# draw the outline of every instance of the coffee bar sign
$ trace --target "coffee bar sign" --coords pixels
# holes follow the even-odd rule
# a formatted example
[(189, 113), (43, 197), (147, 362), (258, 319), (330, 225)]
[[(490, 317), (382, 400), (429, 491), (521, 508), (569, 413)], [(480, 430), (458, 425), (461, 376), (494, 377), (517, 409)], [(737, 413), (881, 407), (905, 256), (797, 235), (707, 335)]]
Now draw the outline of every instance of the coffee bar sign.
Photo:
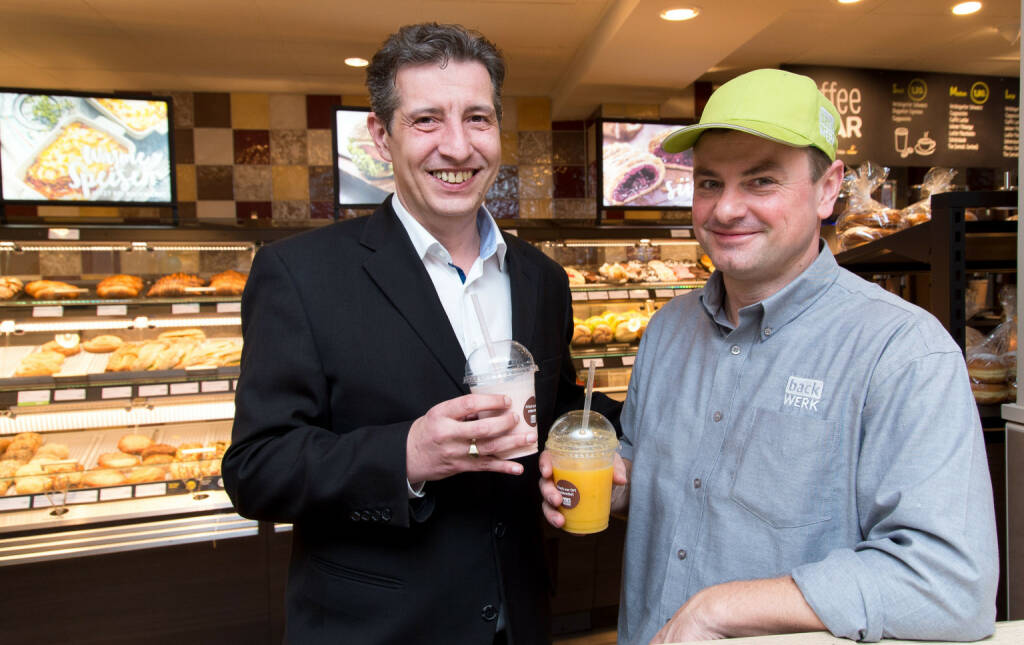
[(926, 166), (1016, 168), (1019, 138), (1019, 78), (859, 69), (817, 66), (785, 66), (786, 70), (812, 77), (825, 96), (831, 100), (841, 115), (837, 155), (848, 164), (855, 165), (868, 160), (890, 166)]

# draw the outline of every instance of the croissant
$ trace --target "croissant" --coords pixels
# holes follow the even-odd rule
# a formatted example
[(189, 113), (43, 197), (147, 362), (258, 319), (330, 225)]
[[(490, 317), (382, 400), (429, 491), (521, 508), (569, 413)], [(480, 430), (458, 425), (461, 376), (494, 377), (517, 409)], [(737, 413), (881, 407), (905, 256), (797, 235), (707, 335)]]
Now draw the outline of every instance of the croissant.
[(214, 288), (215, 295), (241, 295), (247, 279), (247, 275), (233, 270), (228, 270), (211, 277), (209, 286)]
[(188, 294), (187, 288), (200, 287), (204, 285), (203, 280), (197, 276), (189, 274), (179, 273), (174, 273), (160, 278), (153, 284), (147, 293), (147, 296), (163, 297), (174, 296), (183, 296)]
[(102, 298), (133, 298), (138, 296), (143, 286), (142, 279), (134, 275), (118, 274), (103, 279), (96, 287), (97, 294)]

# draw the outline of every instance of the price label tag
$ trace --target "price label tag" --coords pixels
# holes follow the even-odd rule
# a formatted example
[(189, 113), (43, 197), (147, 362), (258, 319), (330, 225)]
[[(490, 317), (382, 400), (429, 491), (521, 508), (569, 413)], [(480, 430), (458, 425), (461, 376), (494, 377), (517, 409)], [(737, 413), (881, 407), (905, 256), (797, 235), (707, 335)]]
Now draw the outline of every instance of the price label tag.
[(99, 497), (101, 501), (105, 501), (125, 499), (130, 499), (132, 496), (132, 486), (119, 486), (117, 487), (99, 489)]
[(205, 393), (226, 392), (231, 390), (229, 381), (204, 381), (201, 385), (201, 391)]
[(96, 311), (96, 316), (127, 316), (127, 305), (98, 305)]
[(671, 289), (655, 289), (655, 298), (671, 298), (675, 296), (675, 290)]
[(583, 367), (588, 368), (592, 365), (596, 368), (604, 367), (604, 362), (602, 358), (591, 358), (589, 359), (582, 359)]
[(635, 289), (629, 291), (629, 299), (646, 299), (649, 294), (648, 290), (644, 289)]
[(99, 491), (94, 489), (95, 490), (86, 490), (68, 491), (67, 496), (67, 502), (71, 504), (84, 503), (90, 503), (97, 502), (99, 498)]
[(627, 299), (629, 296), (628, 291), (624, 290), (615, 290), (607, 292), (607, 298), (612, 299)]
[(63, 317), (63, 306), (35, 306), (32, 310), (32, 316), (36, 318)]
[(594, 291), (589, 293), (589, 300), (609, 300), (609, 293), (606, 291)]
[(49, 240), (56, 240), (60, 241), (65, 240), (80, 240), (80, 233), (79, 229), (61, 228), (50, 228), (47, 232), (47, 236)]
[(132, 398), (132, 390), (131, 386), (116, 386), (114, 387), (106, 387), (101, 389), (101, 398), (106, 400), (107, 399)]
[(167, 487), (166, 483), (151, 483), (147, 484), (135, 485), (135, 497), (162, 496), (167, 494)]
[(200, 303), (178, 303), (172, 304), (171, 311), (172, 315), (188, 315), (200, 313)]
[(17, 395), (17, 404), (20, 406), (35, 405), (44, 405), (50, 403), (51, 394), (51, 390), (28, 390), (24, 391), (19, 391)]
[(138, 389), (138, 397), (149, 397), (166, 396), (168, 393), (168, 384), (154, 384), (152, 385), (140, 385)]
[(681, 228), (670, 230), (670, 237), (675, 238), (684, 238), (688, 239), (692, 237), (692, 232), (690, 229)]
[(83, 388), (73, 388), (69, 389), (63, 389), (54, 391), (53, 399), (55, 402), (60, 401), (80, 401), (86, 399), (86, 390)]
[(585, 292), (572, 292), (571, 297), (572, 301), (584, 301), (588, 300), (589, 293)]
[(176, 383), (170, 384), (170, 394), (173, 395), (195, 394), (199, 392), (199, 382), (188, 382), (184, 383)]
[(634, 365), (635, 361), (635, 356), (625, 356), (621, 357), (623, 367), (630, 367)]
[(216, 313), (241, 313), (241, 302), (221, 302), (216, 304)]
[(14, 497), (4, 497), (0, 498), (0, 511), (23, 510), (28, 510), (31, 506), (31, 497), (27, 496), (16, 496)]

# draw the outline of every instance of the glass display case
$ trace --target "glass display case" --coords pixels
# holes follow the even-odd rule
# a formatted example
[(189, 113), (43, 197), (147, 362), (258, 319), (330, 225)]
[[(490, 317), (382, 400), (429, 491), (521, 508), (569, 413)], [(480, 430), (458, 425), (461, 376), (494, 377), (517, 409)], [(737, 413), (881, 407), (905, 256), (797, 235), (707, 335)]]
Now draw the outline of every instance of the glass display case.
[[(240, 297), (255, 250), (267, 238), (280, 237), (285, 231), (173, 229), (8, 229), (0, 235), (0, 565), (258, 533), (258, 524), (235, 515), (220, 478), (220, 460), (229, 443), (241, 349)], [(111, 523), (135, 525), (148, 521), (146, 530), (112, 531)]]
[(536, 246), (566, 269), (572, 295), (575, 326), (571, 352), (582, 382), (586, 369), (592, 363), (597, 367), (595, 387), (617, 398), (624, 398), (638, 346), (651, 315), (671, 298), (704, 285), (713, 267), (710, 260), (696, 241), (689, 237), (691, 230), (679, 228), (629, 231), (638, 236), (622, 235), (623, 231), (593, 229), (590, 233), (621, 234), (615, 237), (571, 237), (535, 241)]

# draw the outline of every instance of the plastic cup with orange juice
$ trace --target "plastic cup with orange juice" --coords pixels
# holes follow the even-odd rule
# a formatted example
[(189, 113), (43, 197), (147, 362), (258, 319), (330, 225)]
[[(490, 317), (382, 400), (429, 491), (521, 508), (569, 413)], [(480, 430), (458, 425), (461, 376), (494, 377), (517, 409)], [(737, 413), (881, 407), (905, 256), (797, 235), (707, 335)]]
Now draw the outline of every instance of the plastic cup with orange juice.
[(545, 447), (552, 457), (553, 480), (562, 497), (562, 502), (558, 510), (565, 517), (564, 530), (576, 534), (587, 534), (599, 532), (607, 528), (609, 522), (614, 456), (619, 445), (614, 428), (604, 416), (597, 412), (577, 410), (561, 415), (551, 427)]

